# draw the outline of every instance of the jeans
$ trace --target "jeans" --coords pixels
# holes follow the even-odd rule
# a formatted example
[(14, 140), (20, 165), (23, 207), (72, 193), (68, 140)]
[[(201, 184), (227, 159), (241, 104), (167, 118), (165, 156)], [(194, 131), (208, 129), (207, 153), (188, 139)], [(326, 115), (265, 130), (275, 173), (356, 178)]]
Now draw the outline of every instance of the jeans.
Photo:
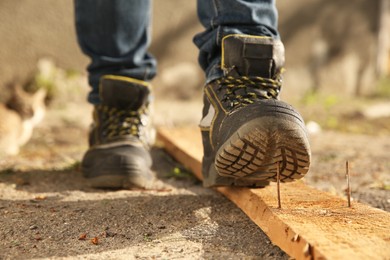
[[(98, 104), (100, 100), (98, 90), (100, 77), (107, 74), (121, 75), (147, 81), (155, 76), (157, 63), (153, 56), (147, 51), (150, 43), (150, 30), (151, 0), (75, 0), (75, 8), (76, 30), (79, 44), (83, 52), (90, 57), (91, 62), (87, 69), (89, 74), (89, 83), (92, 88), (87, 100), (93, 104)], [(275, 5), (275, 0), (197, 0), (198, 17), (205, 30), (194, 37), (194, 42), (199, 49), (199, 64), (205, 73), (207, 83), (223, 75), (220, 65), (221, 59), (221, 42), (223, 37), (230, 34), (238, 34), (261, 35), (279, 38), (277, 27), (277, 11)]]

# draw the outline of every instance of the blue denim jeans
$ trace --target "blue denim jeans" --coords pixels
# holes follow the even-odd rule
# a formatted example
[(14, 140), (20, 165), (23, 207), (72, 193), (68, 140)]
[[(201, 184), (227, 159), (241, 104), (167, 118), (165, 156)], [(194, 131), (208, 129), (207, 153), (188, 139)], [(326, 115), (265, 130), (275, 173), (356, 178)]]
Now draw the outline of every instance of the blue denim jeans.
[[(88, 98), (89, 102), (96, 104), (100, 103), (98, 89), (99, 81), (101, 76), (107, 74), (121, 75), (143, 80), (150, 80), (156, 75), (156, 59), (147, 51), (150, 43), (150, 28), (151, 0), (75, 0), (75, 8), (76, 30), (79, 44), (83, 52), (91, 58), (91, 62), (88, 68), (89, 80), (92, 90)], [(221, 42), (224, 35), (236, 34), (263, 35), (278, 38), (277, 23), (277, 11), (275, 5), (275, 0), (197, 0), (198, 17), (205, 30), (194, 37), (194, 42), (199, 49), (199, 64), (205, 73), (207, 82), (222, 76), (222, 72), (219, 66), (221, 58)]]

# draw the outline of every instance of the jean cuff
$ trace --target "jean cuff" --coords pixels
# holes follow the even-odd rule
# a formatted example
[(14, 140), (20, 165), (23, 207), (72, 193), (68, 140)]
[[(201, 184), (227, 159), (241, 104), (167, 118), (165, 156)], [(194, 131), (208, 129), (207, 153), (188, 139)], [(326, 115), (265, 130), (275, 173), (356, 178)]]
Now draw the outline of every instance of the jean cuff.
[(216, 59), (209, 67), (209, 68), (206, 72), (206, 84), (207, 84), (219, 78), (223, 77), (224, 74), (222, 69), (221, 68), (221, 59)]

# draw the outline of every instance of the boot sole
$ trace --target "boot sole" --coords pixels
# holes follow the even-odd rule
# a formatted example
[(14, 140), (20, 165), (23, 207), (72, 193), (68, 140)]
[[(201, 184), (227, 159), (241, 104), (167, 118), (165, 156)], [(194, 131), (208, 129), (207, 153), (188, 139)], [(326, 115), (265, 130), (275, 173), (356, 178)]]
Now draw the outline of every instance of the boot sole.
[(265, 187), (269, 185), (269, 181), (263, 180), (261, 181), (242, 178), (232, 178), (231, 176), (227, 177), (226, 176), (222, 176), (216, 172), (216, 168), (214, 163), (213, 163), (210, 168), (211, 173), (210, 171), (208, 175), (209, 176), (204, 176), (203, 182), (203, 186), (208, 188), (212, 187), (231, 186), (241, 187), (256, 188), (261, 188)]
[[(92, 187), (97, 188), (118, 189), (136, 186), (141, 188), (150, 186), (150, 183), (154, 181), (155, 177), (154, 173), (150, 170), (151, 162), (148, 158), (143, 157), (136, 149), (138, 147), (126, 146), (114, 146), (107, 148), (93, 148), (88, 150), (84, 156), (81, 165), (81, 171)], [(144, 156), (148, 155), (145, 151)]]
[[(91, 177), (93, 171), (82, 168), (84, 175), (88, 181), (90, 186), (94, 188), (110, 189), (135, 188), (148, 188), (152, 186), (156, 182), (156, 178), (154, 173), (149, 169), (142, 172), (140, 171), (135, 171), (133, 168), (132, 170), (120, 168), (114, 169), (105, 173), (99, 172), (99, 175)], [(118, 172), (122, 174), (112, 174)]]
[(127, 178), (125, 176), (105, 175), (104, 176), (100, 176), (91, 178), (88, 178), (89, 183), (91, 187), (95, 188), (112, 189), (119, 189), (125, 187), (125, 183)]
[(308, 172), (310, 163), (310, 152), (309, 143), (305, 132), (302, 128), (301, 124), (284, 118), (264, 117), (264, 118), (253, 120), (245, 124), (240, 128), (218, 149), (215, 161), (215, 166), (217, 171), (220, 176), (256, 181), (277, 181), (277, 167), (279, 163), (280, 182), (290, 182), (301, 178)]

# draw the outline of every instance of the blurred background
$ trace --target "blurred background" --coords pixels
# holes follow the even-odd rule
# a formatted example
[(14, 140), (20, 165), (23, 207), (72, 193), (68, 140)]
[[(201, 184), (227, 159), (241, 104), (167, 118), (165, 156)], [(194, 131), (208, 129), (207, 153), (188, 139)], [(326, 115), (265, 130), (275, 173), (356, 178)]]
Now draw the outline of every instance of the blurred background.
[[(357, 160), (362, 178), (359, 182), (369, 186), (377, 181), (384, 187), (388, 187), (390, 163), (388, 158), (390, 126), (390, 56), (389, 52), (390, 40), (389, 0), (295, 0), (291, 1), (277, 1), (280, 33), (286, 48), (286, 70), (282, 92), (282, 99), (294, 105), (304, 116), (313, 139), (313, 173), (309, 179), (320, 186), (321, 180), (327, 190), (335, 187), (341, 193), (345, 159)], [(23, 81), (27, 86), (36, 85), (49, 89), (48, 111), (45, 120), (34, 133), (33, 139), (22, 151), (22, 155), (11, 165), (22, 165), (21, 161), (49, 167), (52, 159), (56, 168), (59, 162), (65, 166), (79, 160), (87, 145), (86, 137), (91, 117), (91, 106), (85, 102), (88, 89), (85, 69), (89, 61), (81, 52), (76, 42), (73, 13), (73, 2), (68, 0), (0, 0), (0, 88), (0, 100), (7, 96), (6, 82)], [(202, 29), (196, 14), (196, 1), (180, 0), (155, 0), (153, 11), (153, 42), (150, 49), (159, 61), (158, 75), (153, 82), (155, 94), (155, 124), (167, 126), (180, 125), (197, 125), (201, 116), (204, 76), (197, 63), (197, 50), (191, 38)], [(325, 176), (331, 172), (341, 173), (331, 184)], [(390, 206), (390, 199), (386, 193), (384, 201)], [(373, 144), (373, 137), (379, 142)]]
[[(296, 0), (294, 1), (278, 1), (280, 32), (286, 48), (286, 69), (282, 99), (305, 108), (302, 112), (307, 119), (317, 121), (322, 127), (347, 129), (353, 131), (377, 131), (364, 124), (362, 129), (351, 129), (342, 123), (338, 116), (347, 117), (348, 120), (359, 121), (365, 117), (373, 121), (376, 107), (380, 107), (381, 113), (390, 116), (390, 110), (382, 101), (390, 97), (389, 62), (390, 31), (388, 0), (358, 0), (348, 1), (326, 0)], [(41, 73), (57, 90), (55, 100), (66, 99), (72, 96), (72, 100), (85, 100), (85, 70), (89, 60), (80, 52), (76, 41), (73, 17), (73, 2), (64, 0), (51, 1), (47, 0), (1, 0), (0, 5), (0, 32), (2, 40), (0, 44), (0, 88), (4, 88), (6, 82), (18, 80), (24, 82), (34, 80)], [(201, 117), (198, 110), (203, 82), (203, 75), (197, 64), (197, 50), (192, 41), (193, 35), (203, 30), (196, 17), (196, 1), (173, 0), (167, 1), (156, 0), (154, 4), (152, 53), (156, 56), (159, 62), (159, 73), (154, 81), (157, 111), (161, 111), (155, 122), (159, 124), (193, 123)], [(181, 106), (184, 101), (186, 118), (178, 114), (170, 106)], [(63, 72), (61, 77), (48, 75), (50, 66)], [(71, 83), (68, 88), (84, 88), (82, 94), (80, 89), (70, 90), (64, 85), (69, 79)], [(379, 105), (365, 109), (375, 100)], [(74, 76), (84, 77), (84, 79), (74, 82)], [(363, 98), (365, 103), (361, 104)]]

